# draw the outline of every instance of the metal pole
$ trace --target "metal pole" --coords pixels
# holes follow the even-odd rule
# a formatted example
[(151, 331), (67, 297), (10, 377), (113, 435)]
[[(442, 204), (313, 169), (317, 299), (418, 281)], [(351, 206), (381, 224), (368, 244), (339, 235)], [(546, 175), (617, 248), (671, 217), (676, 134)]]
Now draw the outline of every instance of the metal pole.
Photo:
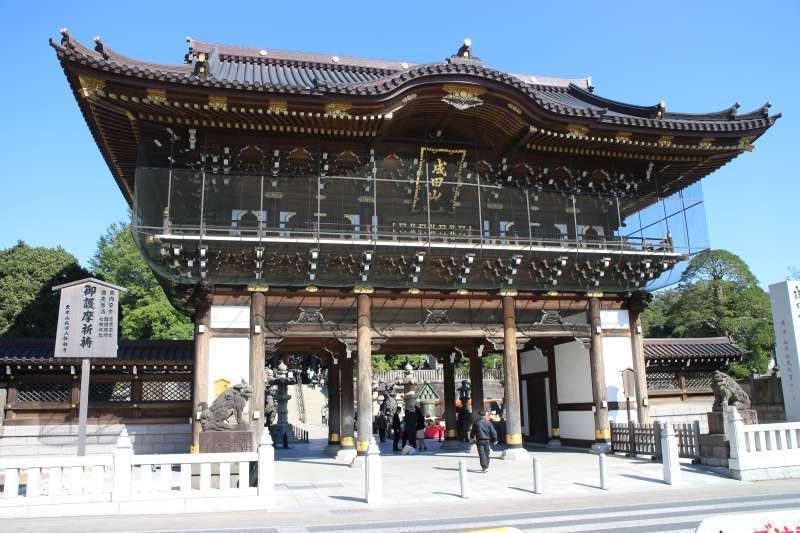
[(540, 459), (537, 457), (533, 457), (532, 461), (533, 465), (533, 490), (534, 494), (542, 494), (541, 469)]
[(602, 453), (598, 455), (599, 459), (600, 479), (600, 488), (603, 490), (608, 490), (607, 483), (608, 472), (607, 467), (607, 459), (606, 454)]
[(469, 499), (469, 489), (467, 475), (467, 467), (465, 459), (459, 459), (459, 475), (460, 481), (461, 497), (465, 499)]
[(90, 373), (90, 360), (87, 358), (82, 359), (81, 370), (80, 401), (79, 406), (79, 429), (77, 449), (77, 456), (86, 456), (86, 440), (87, 430), (88, 408)]

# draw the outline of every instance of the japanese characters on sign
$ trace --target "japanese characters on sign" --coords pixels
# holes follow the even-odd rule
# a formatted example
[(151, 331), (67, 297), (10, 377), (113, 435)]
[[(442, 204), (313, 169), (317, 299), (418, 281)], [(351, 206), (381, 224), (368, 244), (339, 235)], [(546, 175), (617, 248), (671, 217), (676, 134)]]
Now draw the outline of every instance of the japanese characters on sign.
[(56, 357), (97, 358), (112, 358), (117, 357), (118, 288), (90, 279), (60, 287), (61, 293), (55, 351)]
[(800, 421), (800, 388), (794, 378), (800, 368), (800, 282), (791, 281), (770, 285), (769, 289), (776, 340), (775, 350), (777, 363), (780, 371), (787, 421)]
[(430, 207), (430, 213), (447, 212), (453, 213), (458, 200), (466, 155), (466, 150), (457, 150), (422, 147), (420, 152), (419, 165), (416, 178), (416, 184), (412, 206), (412, 211), (423, 211)]

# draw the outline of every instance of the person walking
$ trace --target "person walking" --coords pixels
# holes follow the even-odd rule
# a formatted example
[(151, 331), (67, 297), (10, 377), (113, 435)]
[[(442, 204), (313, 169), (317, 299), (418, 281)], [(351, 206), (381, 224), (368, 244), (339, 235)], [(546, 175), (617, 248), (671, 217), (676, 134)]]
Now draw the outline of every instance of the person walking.
[(393, 451), (398, 451), (400, 450), (398, 446), (401, 436), (402, 427), (401, 416), (401, 407), (398, 406), (393, 416), (392, 421), (393, 443)]
[(376, 425), (378, 431), (379, 439), (381, 443), (385, 442), (386, 437), (387, 425), (387, 420), (383, 412), (377, 414)]
[(474, 423), (471, 428), (470, 437), (475, 439), (479, 455), (480, 465), (482, 469), (482, 473), (487, 473), (490, 461), (491, 444), (497, 442), (498, 438), (496, 430), (490, 421), (487, 412), (482, 409), (479, 413), (480, 417)]

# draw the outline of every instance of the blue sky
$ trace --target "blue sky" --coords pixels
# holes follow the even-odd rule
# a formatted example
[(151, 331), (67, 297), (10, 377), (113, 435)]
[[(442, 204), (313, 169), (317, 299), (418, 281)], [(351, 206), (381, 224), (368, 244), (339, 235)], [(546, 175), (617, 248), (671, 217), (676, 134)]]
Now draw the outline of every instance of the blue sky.
[(127, 207), (92, 139), (47, 40), (65, 26), (84, 44), (99, 34), (108, 46), (127, 55), (155, 62), (180, 63), (186, 51), (185, 35), (212, 42), (424, 62), (438, 61), (454, 53), (465, 36), (473, 39), (473, 52), (491, 66), (508, 72), (569, 77), (591, 76), (598, 95), (647, 106), (664, 99), (670, 111), (711, 112), (740, 101), (743, 113), (770, 101), (783, 118), (757, 143), (755, 151), (742, 156), (703, 181), (711, 247), (728, 249), (744, 258), (764, 286), (785, 279), (789, 265), (800, 267), (800, 176), (797, 170), (800, 147), (800, 31), (800, 1), (711, 1), (643, 2), (639, 1), (505, 2), (342, 2), (147, 2), (16, 2), (0, 0), (0, 83), (3, 106), (0, 125), (0, 249), (22, 239), (33, 245), (62, 246), (86, 264), (95, 249), (97, 238), (108, 224), (127, 217)]

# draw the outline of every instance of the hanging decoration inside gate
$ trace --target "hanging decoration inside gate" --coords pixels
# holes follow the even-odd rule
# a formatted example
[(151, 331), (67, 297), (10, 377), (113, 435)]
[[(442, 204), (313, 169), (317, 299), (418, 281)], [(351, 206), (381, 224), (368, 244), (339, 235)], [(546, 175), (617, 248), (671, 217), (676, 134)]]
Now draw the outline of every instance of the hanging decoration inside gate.
[(465, 166), (466, 150), (422, 147), (420, 151), (419, 164), (417, 172), (412, 211), (417, 212), (424, 212), (429, 208), (429, 213), (453, 213), (457, 204), (462, 180), (462, 174)]

